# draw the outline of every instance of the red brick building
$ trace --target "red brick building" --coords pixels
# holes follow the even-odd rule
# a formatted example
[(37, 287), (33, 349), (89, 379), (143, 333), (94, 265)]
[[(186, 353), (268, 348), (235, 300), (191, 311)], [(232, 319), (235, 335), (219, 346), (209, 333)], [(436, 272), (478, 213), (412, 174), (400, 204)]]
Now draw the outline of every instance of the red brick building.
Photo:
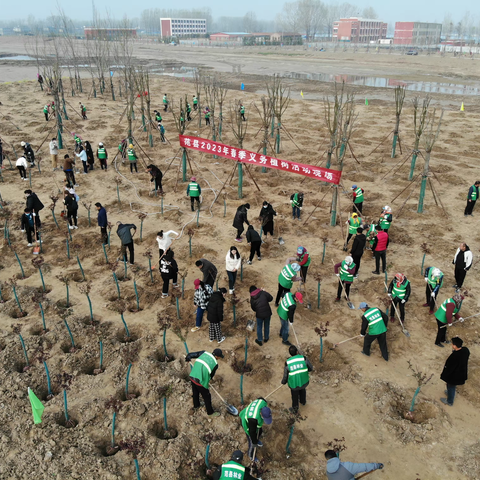
[(396, 22), (395, 26), (394, 41), (394, 45), (414, 45), (418, 46), (425, 45), (436, 45), (440, 43), (440, 40), (442, 28), (442, 24), (434, 23), (410, 22)]
[(332, 37), (333, 41), (357, 43), (365, 43), (376, 42), (381, 39), (385, 39), (387, 34), (387, 24), (377, 20), (351, 17), (341, 19), (333, 23), (333, 33)]

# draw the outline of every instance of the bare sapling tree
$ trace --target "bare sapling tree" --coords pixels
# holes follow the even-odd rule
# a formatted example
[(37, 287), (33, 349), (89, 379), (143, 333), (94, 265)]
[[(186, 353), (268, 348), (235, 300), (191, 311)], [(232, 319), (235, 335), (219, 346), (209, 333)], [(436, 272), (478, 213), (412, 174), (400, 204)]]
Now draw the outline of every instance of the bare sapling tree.
[[(263, 130), (263, 134), (262, 141), (260, 147), (262, 150), (263, 155), (267, 155), (267, 150), (269, 143), (269, 139), (268, 141), (270, 127), (274, 118), (274, 114), (271, 99), (268, 97), (262, 96), (261, 101), (261, 107), (260, 109), (256, 103), (254, 105), (260, 117), (261, 121), (261, 129)], [(262, 167), (262, 173), (266, 173), (267, 170), (266, 167)]]
[[(174, 119), (175, 127), (179, 135), (183, 135), (185, 132), (187, 124), (186, 117), (186, 109), (188, 101), (186, 94), (184, 98), (179, 100), (178, 107), (175, 103), (173, 97), (170, 102), (170, 108)], [(182, 161), (181, 165), (182, 171), (182, 181), (185, 182), (187, 181), (187, 149), (182, 146)]]
[(272, 79), (266, 84), (268, 95), (272, 103), (272, 107), (274, 115), (274, 119), (276, 119), (276, 127), (275, 148), (276, 154), (280, 154), (281, 144), (281, 140), (282, 118), (290, 103), (290, 87), (286, 85), (279, 75), (274, 75)]
[(412, 180), (418, 154), (420, 153), (419, 149), (420, 143), (421, 138), (425, 129), (427, 116), (431, 99), (428, 95), (423, 100), (421, 105), (419, 97), (415, 97), (412, 102), (414, 111), (413, 117), (414, 123), (414, 127), (415, 141), (412, 154), (411, 167), (410, 169), (409, 180)]
[[(419, 201), (418, 206), (417, 213), (423, 213), (423, 208), (426, 186), (430, 168), (430, 158), (432, 150), (439, 136), (444, 110), (442, 109), (438, 119), (436, 115), (436, 109), (434, 109), (428, 113), (425, 124), (425, 129), (423, 133), (423, 140), (425, 151), (425, 157), (424, 170), (422, 176)], [(433, 187), (430, 180), (430, 185), (432, 189), (434, 193)]]
[[(236, 100), (234, 104), (230, 106), (230, 122), (233, 133), (237, 141), (239, 149), (243, 149), (243, 144), (246, 134), (248, 124), (248, 120), (244, 121), (240, 112), (240, 102)], [(238, 172), (238, 197), (239, 199), (243, 198), (243, 166), (241, 162), (237, 162)]]
[(201, 91), (203, 83), (204, 83), (203, 76), (202, 72), (197, 68), (194, 73), (193, 84), (194, 82), (195, 90), (195, 95), (197, 99), (197, 103), (198, 127), (199, 131), (201, 128), (202, 120), (201, 109), (202, 111), (201, 102)]
[[(222, 141), (223, 113), (223, 108), (228, 91), (225, 83), (219, 77), (215, 77), (216, 89), (216, 95), (219, 108), (218, 134), (219, 141)], [(216, 158), (216, 156), (213, 157)]]
[(205, 100), (206, 104), (205, 109), (209, 108), (210, 114), (210, 127), (212, 134), (212, 140), (216, 142), (216, 132), (215, 115), (217, 100), (217, 84), (214, 77), (208, 76), (210, 77), (204, 77), (204, 88)]
[(330, 142), (327, 154), (326, 168), (330, 168), (333, 154), (334, 153), (337, 142), (338, 129), (343, 107), (345, 83), (343, 82), (340, 88), (336, 82), (334, 85), (334, 96), (332, 102), (328, 96), (324, 98), (324, 115), (329, 133), (330, 137)]
[(397, 86), (394, 91), (395, 97), (395, 106), (396, 120), (393, 139), (392, 148), (391, 158), (395, 158), (397, 141), (401, 144), (399, 134), (399, 130), (401, 115), (404, 103), (406, 90), (405, 87)]

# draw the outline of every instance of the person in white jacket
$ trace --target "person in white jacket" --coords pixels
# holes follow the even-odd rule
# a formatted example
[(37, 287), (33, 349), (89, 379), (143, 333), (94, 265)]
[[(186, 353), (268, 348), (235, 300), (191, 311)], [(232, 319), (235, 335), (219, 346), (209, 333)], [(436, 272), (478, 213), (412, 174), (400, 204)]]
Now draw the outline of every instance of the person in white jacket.
[(238, 251), (235, 246), (231, 246), (226, 256), (226, 268), (229, 281), (229, 293), (232, 294), (234, 293), (234, 289), (237, 273), (237, 272), (241, 267), (241, 257)]
[(467, 271), (471, 268), (473, 259), (473, 255), (469, 247), (466, 243), (461, 243), (459, 247), (456, 252), (455, 256), (452, 262), (455, 266), (455, 272), (454, 270), (456, 284), (452, 287), (458, 289), (462, 288), (466, 275)]
[[(168, 231), (164, 233), (162, 229), (161, 231), (157, 233), (156, 242), (157, 240), (159, 251), (159, 257), (161, 258), (164, 254), (170, 247), (174, 239), (175, 239), (179, 236), (180, 235), (176, 232), (172, 230)], [(175, 234), (176, 238), (172, 238)]]
[(28, 181), (26, 174), (26, 170), (28, 167), (27, 161), (26, 161), (25, 157), (21, 156), (23, 157), (18, 158), (16, 162), (16, 166), (19, 171), (21, 178), (26, 181), (27, 179)]
[(53, 137), (49, 145), (50, 152), (53, 172), (57, 170), (58, 152), (59, 151), (56, 137)]
[(74, 154), (82, 160), (83, 168), (84, 169), (83, 174), (87, 174), (88, 172), (87, 155), (85, 150), (82, 146), (78, 147), (80, 148), (79, 153), (76, 153)]

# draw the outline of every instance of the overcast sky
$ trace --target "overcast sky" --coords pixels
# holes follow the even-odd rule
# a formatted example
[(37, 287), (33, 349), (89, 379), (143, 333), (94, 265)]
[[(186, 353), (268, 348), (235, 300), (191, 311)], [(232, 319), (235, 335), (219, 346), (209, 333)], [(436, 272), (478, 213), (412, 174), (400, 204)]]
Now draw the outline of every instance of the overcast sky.
[[(96, 0), (95, 4), (99, 15), (103, 16), (107, 9), (112, 17), (121, 18), (125, 14), (131, 18), (138, 16), (143, 9), (154, 8), (182, 8), (186, 9), (204, 6), (210, 7), (214, 18), (221, 16), (242, 16), (249, 10), (255, 11), (258, 19), (273, 20), (276, 14), (282, 9), (283, 1), (265, 0), (261, 3), (257, 0), (244, 0), (240, 2), (236, 2), (221, 0), (184, 0), (180, 3), (171, 3), (148, 0), (137, 3), (129, 0)], [(398, 2), (379, 0), (362, 1), (348, 0), (353, 4), (358, 5), (360, 10), (371, 5), (377, 12), (379, 19), (391, 23), (398, 21), (433, 21), (442, 22), (445, 14), (450, 11), (455, 22), (459, 21), (468, 10), (477, 20), (480, 16), (480, 2), (476, 1), (458, 0), (454, 2), (450, 0), (403, 0)], [(2, 19), (7, 20), (17, 19), (22, 16), (25, 20), (30, 14), (41, 20), (51, 14), (56, 12), (56, 0), (22, 0), (20, 9), (16, 2), (2, 2)], [(67, 15), (86, 20), (92, 18), (91, 0), (80, 2), (58, 0)]]

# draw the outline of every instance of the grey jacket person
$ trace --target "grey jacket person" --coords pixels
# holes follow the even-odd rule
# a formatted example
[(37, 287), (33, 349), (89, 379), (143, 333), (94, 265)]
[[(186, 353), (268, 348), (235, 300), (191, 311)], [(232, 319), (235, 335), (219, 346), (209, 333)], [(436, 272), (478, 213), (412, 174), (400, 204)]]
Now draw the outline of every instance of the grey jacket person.
[(133, 224), (120, 224), (117, 228), (117, 234), (121, 241), (122, 245), (126, 245), (133, 242), (132, 234), (130, 229), (134, 229), (136, 231), (137, 227)]
[(327, 461), (327, 476), (328, 480), (355, 480), (355, 475), (360, 473), (373, 471), (381, 467), (381, 464), (377, 463), (360, 463), (344, 462), (340, 462), (339, 458), (332, 458)]

